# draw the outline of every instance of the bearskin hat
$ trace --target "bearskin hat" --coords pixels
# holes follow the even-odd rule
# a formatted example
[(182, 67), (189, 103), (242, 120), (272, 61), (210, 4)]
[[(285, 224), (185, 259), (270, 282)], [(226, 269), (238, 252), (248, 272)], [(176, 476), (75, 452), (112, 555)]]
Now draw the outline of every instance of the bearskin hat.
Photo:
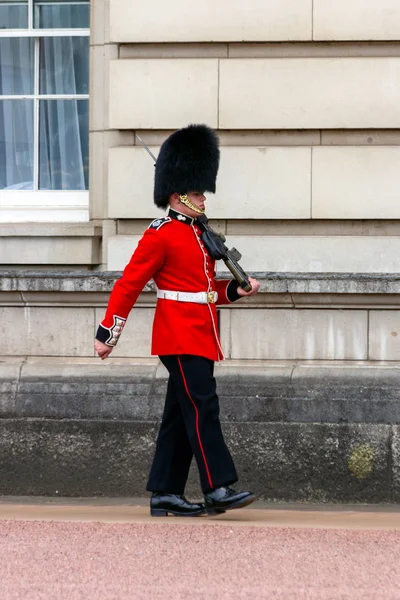
[(155, 166), (154, 201), (159, 208), (166, 208), (172, 193), (184, 194), (190, 191), (208, 191), (214, 193), (216, 188), (216, 180), (219, 164), (219, 140), (214, 131), (205, 125), (197, 125), (193, 124), (177, 131), (167, 138), (162, 145)]

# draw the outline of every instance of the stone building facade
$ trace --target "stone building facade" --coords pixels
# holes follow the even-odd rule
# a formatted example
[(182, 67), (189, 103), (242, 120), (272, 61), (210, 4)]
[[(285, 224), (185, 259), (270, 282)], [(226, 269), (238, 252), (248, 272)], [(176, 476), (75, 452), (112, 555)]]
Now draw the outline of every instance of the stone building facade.
[[(93, 336), (114, 280), (129, 259), (150, 220), (163, 214), (152, 204), (153, 163), (135, 135), (139, 134), (156, 156), (162, 141), (174, 130), (193, 122), (204, 122), (218, 131), (221, 143), (221, 164), (215, 197), (208, 197), (207, 213), (213, 223), (242, 254), (242, 266), (261, 280), (261, 294), (220, 311), (220, 331), (227, 360), (220, 373), (245, 373), (244, 388), (254, 377), (265, 386), (281, 381), (277, 397), (285, 397), (297, 371), (304, 387), (299, 394), (304, 401), (311, 378), (326, 410), (290, 417), (288, 412), (263, 417), (264, 421), (314, 421), (338, 427), (340, 422), (370, 423), (371, 430), (347, 432), (349, 448), (378, 436), (382, 464), (396, 453), (389, 440), (397, 439), (397, 406), (389, 393), (386, 413), (366, 411), (364, 397), (356, 396), (351, 413), (329, 412), (323, 381), (329, 375), (337, 382), (349, 377), (349, 399), (365, 376), (394, 386), (400, 354), (400, 235), (400, 8), (398, 0), (204, 0), (198, 3), (125, 0), (96, 0), (91, 3), (90, 44), (90, 162), (89, 206), (84, 199), (67, 201), (58, 212), (50, 207), (15, 213), (10, 194), (0, 190), (0, 262), (3, 268), (0, 322), (6, 341), (2, 352), (16, 362), (15, 381), (23, 374), (32, 382), (35, 359), (59, 365), (56, 378), (92, 369), (95, 380), (101, 367), (94, 366)], [(150, 336), (155, 297), (151, 282), (141, 295), (112, 359), (115, 365), (150, 365)], [(375, 480), (370, 492), (356, 491), (352, 499), (380, 499)], [(247, 422), (251, 411), (234, 417)], [(69, 418), (79, 418), (79, 413), (61, 413)], [(264, 497), (280, 497), (271, 490)], [(46, 416), (44, 411), (24, 416)], [(220, 276), (229, 276), (222, 264)], [(393, 498), (392, 487), (384, 499)]]
[[(400, 58), (400, 10), (396, 0), (355, 0), (332, 3), (328, 0), (240, 1), (203, 2), (190, 8), (182, 2), (148, 4), (129, 0), (98, 0), (91, 5), (90, 163), (89, 214), (74, 205), (59, 218), (44, 211), (46, 224), (28, 210), (8, 220), (12, 192), (2, 192), (1, 261), (5, 268), (122, 270), (149, 220), (162, 214), (152, 203), (153, 163), (136, 138), (138, 132), (155, 154), (168, 133), (191, 122), (205, 122), (219, 131), (222, 153), (217, 195), (208, 199), (208, 215), (243, 255), (242, 264), (248, 271), (261, 274), (264, 293), (254, 300), (220, 313), (221, 331), (230, 359), (397, 360), (400, 350), (396, 329), (398, 316), (393, 298), (382, 296), (384, 285), (373, 298), (360, 282), (355, 295), (343, 284), (341, 297), (328, 286), (303, 285), (298, 296), (291, 280), (276, 294), (263, 273), (334, 274), (394, 274), (400, 272), (399, 203), (400, 163)], [(141, 301), (133, 325), (128, 325), (119, 355), (148, 357), (153, 297)], [(83, 355), (91, 356), (92, 326)], [(22, 310), (16, 317), (23, 332)], [(54, 318), (62, 310), (58, 300)], [(68, 302), (62, 318), (68, 319)], [(82, 323), (93, 318), (82, 314)], [(245, 334), (252, 328), (254, 340)]]

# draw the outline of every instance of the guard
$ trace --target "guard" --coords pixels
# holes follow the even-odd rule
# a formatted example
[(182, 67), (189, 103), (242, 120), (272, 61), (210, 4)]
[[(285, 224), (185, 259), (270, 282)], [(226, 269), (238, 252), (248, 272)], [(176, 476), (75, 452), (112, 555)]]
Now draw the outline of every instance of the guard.
[[(205, 191), (215, 192), (219, 160), (219, 143), (215, 132), (204, 125), (191, 125), (172, 134), (162, 145), (155, 169), (154, 202), (157, 206), (168, 211), (167, 216), (154, 220), (145, 232), (122, 276), (114, 285), (105, 315), (96, 334), (95, 347), (99, 356), (104, 360), (116, 345), (131, 310), (146, 283), (153, 277), (157, 288), (157, 298), (152, 337), (152, 355), (158, 355), (169, 373), (168, 385), (163, 416), (146, 490), (151, 491), (150, 509), (153, 516), (175, 515), (186, 516), (211, 515), (246, 506), (256, 499), (252, 492), (237, 492), (230, 487), (238, 480), (234, 464), (224, 440), (219, 419), (219, 403), (213, 371), (215, 362), (224, 358), (218, 333), (216, 305), (230, 304), (241, 297), (256, 294), (260, 284), (250, 277), (251, 290), (247, 292), (234, 280), (215, 280), (215, 264), (201, 238), (201, 231), (195, 219), (205, 212)], [(191, 503), (183, 496), (193, 454), (197, 462), (205, 503)]]

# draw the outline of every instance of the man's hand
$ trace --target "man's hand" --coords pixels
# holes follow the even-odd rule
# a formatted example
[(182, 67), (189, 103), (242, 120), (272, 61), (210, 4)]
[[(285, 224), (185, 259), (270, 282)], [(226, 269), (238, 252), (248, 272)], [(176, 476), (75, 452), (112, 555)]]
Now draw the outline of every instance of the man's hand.
[(249, 281), (251, 285), (252, 289), (250, 291), (246, 292), (243, 288), (239, 286), (237, 289), (237, 293), (241, 296), (250, 296), (254, 295), (259, 291), (260, 285), (260, 284), (256, 279), (249, 277)]
[(114, 347), (113, 346), (109, 346), (100, 341), (96, 339), (94, 345), (96, 351), (99, 357), (103, 360), (107, 358), (110, 354), (112, 351)]

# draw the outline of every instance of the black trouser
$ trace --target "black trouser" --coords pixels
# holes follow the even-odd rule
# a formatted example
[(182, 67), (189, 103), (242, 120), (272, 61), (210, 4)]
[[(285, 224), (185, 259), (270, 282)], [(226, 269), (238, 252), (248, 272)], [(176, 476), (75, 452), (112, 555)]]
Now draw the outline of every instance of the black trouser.
[(214, 362), (203, 357), (190, 355), (172, 355), (159, 357), (169, 372), (169, 378), (164, 411), (156, 446), (156, 450), (147, 485), (147, 491), (183, 494), (193, 454), (199, 470), (202, 489), (205, 493), (217, 487), (229, 485), (237, 481), (237, 475), (232, 458), (224, 441), (219, 418), (219, 402), (216, 390), (216, 383), (213, 374)]

